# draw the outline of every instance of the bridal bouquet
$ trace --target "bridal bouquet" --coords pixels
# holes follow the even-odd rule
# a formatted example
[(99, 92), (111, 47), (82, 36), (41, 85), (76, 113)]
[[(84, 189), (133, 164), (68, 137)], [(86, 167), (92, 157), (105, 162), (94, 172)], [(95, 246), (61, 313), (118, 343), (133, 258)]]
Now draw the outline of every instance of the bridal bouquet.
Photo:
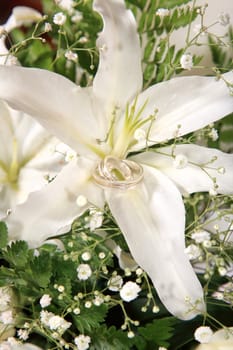
[(218, 3), (190, 0), (43, 0), (34, 2), (34, 9), (19, 2), (3, 20), (0, 29), (0, 327), (0, 350), (74, 349), (79, 350), (183, 350), (233, 349), (233, 264), (232, 260), (233, 222), (233, 33), (230, 1)]

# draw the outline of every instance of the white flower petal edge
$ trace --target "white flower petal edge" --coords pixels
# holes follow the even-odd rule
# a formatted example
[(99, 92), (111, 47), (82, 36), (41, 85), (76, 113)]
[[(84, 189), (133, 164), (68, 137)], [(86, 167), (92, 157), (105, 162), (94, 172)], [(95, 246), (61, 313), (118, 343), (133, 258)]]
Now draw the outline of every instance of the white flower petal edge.
[[(103, 199), (102, 190), (97, 188), (90, 180), (93, 163), (82, 157), (67, 164), (57, 176), (56, 179), (39, 191), (32, 193), (26, 202), (19, 206), (10, 214), (6, 220), (9, 230), (10, 239), (14, 240), (19, 239), (27, 241), (30, 247), (36, 247), (41, 245), (47, 238), (67, 232), (71, 224), (75, 218), (83, 213), (89, 206), (93, 205), (102, 208), (104, 203)], [(82, 195), (89, 199), (86, 205), (82, 207), (78, 206), (76, 202), (78, 195)]]
[(172, 182), (159, 172), (154, 170), (145, 169), (145, 179), (144, 183), (126, 191), (117, 191), (114, 189), (109, 189), (105, 190), (106, 198), (110, 208), (120, 227), (129, 246), (134, 259), (146, 270), (151, 278), (161, 300), (168, 309), (180, 319), (187, 320), (205, 311), (202, 288), (198, 280), (184, 251), (183, 237), (181, 238), (179, 231), (184, 229), (184, 208), (180, 194)]
[(41, 13), (34, 9), (26, 6), (17, 6), (12, 9), (12, 14), (9, 18), (4, 26), (4, 29), (8, 32), (12, 30), (17, 27), (20, 27), (21, 25), (30, 24), (33, 22), (39, 21), (42, 17)]
[[(132, 159), (142, 163), (159, 169), (169, 177), (178, 187), (183, 193), (189, 193), (215, 190), (215, 185), (214, 178), (216, 181), (216, 193), (227, 194), (233, 194), (233, 154), (227, 154), (218, 150), (190, 144), (185, 144), (183, 145), (176, 145), (175, 148), (169, 147), (158, 148), (155, 152), (148, 152), (142, 153), (132, 158)], [(177, 155), (181, 155), (187, 158), (187, 164), (182, 168), (176, 168), (174, 164), (175, 158)]]
[[(125, 108), (126, 103), (130, 100), (141, 90), (142, 84), (141, 53), (139, 38), (136, 34), (136, 24), (132, 12), (125, 9), (125, 5), (123, 0), (95, 0), (93, 8), (101, 14), (104, 20), (104, 28), (98, 39), (97, 44), (100, 54), (100, 61), (97, 73), (93, 83), (94, 94), (99, 98), (104, 106), (105, 111), (105, 115), (111, 114), (114, 107), (121, 107)], [(127, 79), (124, 78), (127, 73)]]
[[(222, 79), (218, 80), (214, 77), (201, 77), (197, 76), (187, 77), (179, 77), (163, 82), (157, 84), (147, 89), (138, 96), (137, 104), (139, 109), (147, 100), (147, 102), (142, 114), (142, 119), (154, 114), (154, 111), (157, 110), (155, 120), (151, 127), (149, 135), (150, 140), (149, 144), (153, 144), (171, 139), (177, 136), (181, 136), (201, 128), (215, 121), (232, 112), (233, 108), (233, 98), (224, 80), (233, 84), (233, 72), (229, 72), (222, 75)], [(135, 146), (138, 150), (140, 147), (140, 143)]]
[(103, 129), (99, 128), (98, 122), (94, 116), (94, 111), (92, 108), (92, 94), (90, 89), (86, 88), (81, 88), (66, 78), (57, 74), (44, 70), (40, 69), (17, 67), (0, 66), (1, 75), (0, 90), (0, 98), (4, 99), (14, 108), (22, 111), (34, 117), (47, 129), (54, 134), (62, 141), (68, 144), (74, 149), (90, 155), (89, 145), (92, 144), (92, 148), (97, 143), (96, 139), (103, 139), (105, 134), (102, 133)]

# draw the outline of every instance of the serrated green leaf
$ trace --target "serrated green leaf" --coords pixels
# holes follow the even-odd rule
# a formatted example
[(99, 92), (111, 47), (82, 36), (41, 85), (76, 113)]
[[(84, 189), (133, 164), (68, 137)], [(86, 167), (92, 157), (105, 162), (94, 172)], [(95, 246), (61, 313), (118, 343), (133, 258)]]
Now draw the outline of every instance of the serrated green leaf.
[(49, 254), (45, 252), (41, 252), (39, 256), (34, 258), (30, 263), (31, 274), (32, 278), (34, 281), (39, 287), (46, 288), (49, 284), (52, 273), (51, 264), (51, 260)]
[(92, 305), (90, 309), (83, 307), (82, 306), (80, 314), (76, 317), (75, 318), (73, 315), (74, 321), (78, 329), (81, 333), (84, 333), (85, 331), (90, 332), (99, 327), (100, 323), (104, 322), (108, 309), (107, 305), (103, 304), (99, 306)]
[(18, 268), (22, 268), (27, 264), (28, 254), (28, 246), (26, 242), (24, 241), (14, 241), (16, 242), (12, 242), (10, 246), (7, 246), (7, 247), (2, 253), (5, 260), (8, 261), (9, 264), (14, 266)]
[(133, 343), (133, 341), (127, 337), (127, 333), (120, 330), (118, 330), (113, 326), (112, 325), (109, 329), (104, 325), (94, 331), (92, 334), (92, 342), (90, 346), (90, 350), (130, 350)]
[(145, 48), (144, 53), (144, 59), (143, 57), (144, 61), (150, 60), (149, 59), (150, 57), (154, 48), (155, 44), (155, 40), (153, 37), (152, 40), (148, 41), (148, 42)]
[(8, 239), (8, 231), (7, 227), (5, 223), (1, 221), (0, 224), (0, 249), (5, 247), (7, 245)]
[(159, 320), (155, 320), (151, 323), (148, 324), (144, 327), (139, 327), (138, 331), (140, 335), (144, 337), (146, 341), (150, 341), (158, 345), (167, 347), (169, 344), (168, 340), (171, 338), (176, 320), (174, 318), (168, 317), (170, 318), (166, 318)]

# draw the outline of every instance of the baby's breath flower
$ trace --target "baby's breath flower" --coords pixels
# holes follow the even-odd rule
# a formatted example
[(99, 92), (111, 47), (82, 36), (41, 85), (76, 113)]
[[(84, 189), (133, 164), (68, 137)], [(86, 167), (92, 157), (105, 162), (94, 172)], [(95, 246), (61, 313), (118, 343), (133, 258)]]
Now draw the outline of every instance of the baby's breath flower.
[(213, 335), (213, 332), (210, 327), (206, 326), (199, 326), (195, 331), (194, 336), (195, 340), (196, 340), (201, 343), (209, 343)]
[(53, 22), (58, 25), (60, 26), (64, 25), (64, 24), (66, 21), (66, 15), (62, 12), (58, 12), (60, 13), (56, 13), (53, 17)]
[(51, 304), (52, 297), (51, 299), (50, 295), (46, 294), (45, 294), (41, 297), (40, 301), (39, 301), (42, 308), (45, 308)]
[(90, 301), (86, 301), (85, 304), (86, 309), (87, 308), (91, 308), (92, 304), (92, 302)]
[(123, 300), (127, 302), (129, 302), (137, 298), (138, 294), (141, 290), (140, 286), (134, 282), (131, 281), (127, 281), (123, 286), (120, 291), (120, 295)]
[(76, 63), (78, 59), (78, 55), (71, 50), (69, 50), (65, 52), (65, 56), (67, 59)]
[(94, 298), (93, 303), (95, 306), (100, 306), (104, 301), (103, 297), (101, 296), (97, 296), (99, 295), (95, 296), (95, 300)]
[(62, 285), (59, 285), (58, 288), (57, 288), (60, 293), (63, 293), (65, 289), (66, 288)]
[(7, 310), (2, 312), (1, 311), (0, 317), (0, 321), (5, 325), (13, 324), (14, 321), (13, 312), (12, 310)]
[(230, 22), (230, 15), (228, 13), (222, 12), (221, 12), (218, 18), (218, 22), (223, 26), (227, 26)]
[(81, 12), (77, 10), (76, 10), (71, 18), (71, 19), (73, 23), (77, 23), (81, 21), (83, 18), (83, 16)]
[(95, 208), (94, 208), (90, 210), (90, 219), (89, 223), (90, 227), (90, 230), (93, 231), (97, 228), (98, 228), (102, 226), (103, 218), (103, 212)]
[(71, 323), (66, 321), (65, 319), (57, 315), (54, 315), (50, 317), (48, 321), (48, 327), (52, 330), (56, 330), (60, 333), (62, 333), (68, 329), (71, 325)]
[(180, 59), (180, 63), (182, 68), (187, 70), (191, 70), (191, 69), (193, 66), (193, 58), (191, 54), (187, 53), (188, 54), (183, 54)]
[(209, 193), (210, 196), (216, 196), (217, 194), (217, 192), (215, 188), (210, 188)]
[(78, 279), (81, 280), (86, 280), (91, 276), (92, 272), (91, 268), (89, 264), (80, 264), (77, 269), (78, 274), (77, 275)]
[(100, 260), (101, 259), (102, 260), (103, 259), (107, 256), (106, 255), (104, 252), (100, 252), (98, 256)]
[(11, 300), (11, 293), (10, 288), (6, 287), (0, 287), (0, 311), (2, 310), (10, 304)]
[(82, 334), (78, 335), (80, 336), (75, 337), (74, 341), (78, 348), (78, 350), (87, 350), (89, 347), (90, 341), (91, 343), (91, 338), (88, 336), (86, 336)]
[(83, 261), (89, 261), (91, 258), (91, 253), (87, 251), (87, 252), (82, 253), (81, 257)]
[(79, 195), (76, 200), (76, 203), (80, 208), (86, 206), (88, 202), (87, 198), (83, 195)]
[(133, 338), (135, 336), (134, 332), (130, 331), (129, 331), (127, 335), (129, 339), (130, 338)]
[(208, 136), (214, 141), (216, 141), (218, 138), (218, 131), (214, 128), (212, 128), (209, 133)]
[(205, 241), (209, 241), (210, 239), (210, 233), (204, 230), (200, 231), (199, 231), (192, 233), (191, 238), (197, 243), (203, 243)]
[(201, 254), (201, 250), (198, 246), (194, 244), (190, 244), (186, 249), (185, 247), (185, 252), (188, 256), (190, 260), (197, 259)]
[(162, 18), (169, 15), (170, 13), (171, 12), (167, 9), (165, 8), (159, 8), (158, 10), (157, 8), (156, 15)]
[(188, 160), (186, 156), (182, 154), (177, 154), (174, 159), (173, 162), (173, 166), (177, 169), (181, 169), (185, 168), (188, 163)]
[(75, 4), (73, 0), (55, 0), (55, 1), (60, 8), (69, 12), (70, 13), (71, 13), (75, 10), (73, 8)]
[(46, 22), (44, 26), (44, 31), (47, 32), (48, 32), (52, 31), (52, 25), (50, 23)]
[(115, 275), (117, 276), (113, 276), (109, 279), (108, 284), (108, 289), (114, 292), (115, 292), (119, 291), (123, 284), (123, 280), (121, 276), (119, 275)]
[(25, 341), (26, 340), (29, 338), (29, 331), (24, 329), (19, 329), (17, 332), (17, 334), (20, 339)]

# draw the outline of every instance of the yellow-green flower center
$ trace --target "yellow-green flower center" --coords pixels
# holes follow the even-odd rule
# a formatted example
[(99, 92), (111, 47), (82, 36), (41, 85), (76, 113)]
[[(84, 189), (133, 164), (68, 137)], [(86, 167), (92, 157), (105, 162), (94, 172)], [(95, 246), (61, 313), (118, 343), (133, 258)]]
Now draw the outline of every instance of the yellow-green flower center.
[(12, 152), (12, 156), (11, 161), (7, 164), (6, 164), (2, 161), (0, 161), (0, 167), (3, 171), (4, 175), (1, 179), (0, 177), (0, 183), (4, 184), (8, 184), (13, 187), (11, 188), (17, 189), (18, 183), (18, 178), (21, 166), (18, 160), (18, 144), (16, 139), (13, 139)]

